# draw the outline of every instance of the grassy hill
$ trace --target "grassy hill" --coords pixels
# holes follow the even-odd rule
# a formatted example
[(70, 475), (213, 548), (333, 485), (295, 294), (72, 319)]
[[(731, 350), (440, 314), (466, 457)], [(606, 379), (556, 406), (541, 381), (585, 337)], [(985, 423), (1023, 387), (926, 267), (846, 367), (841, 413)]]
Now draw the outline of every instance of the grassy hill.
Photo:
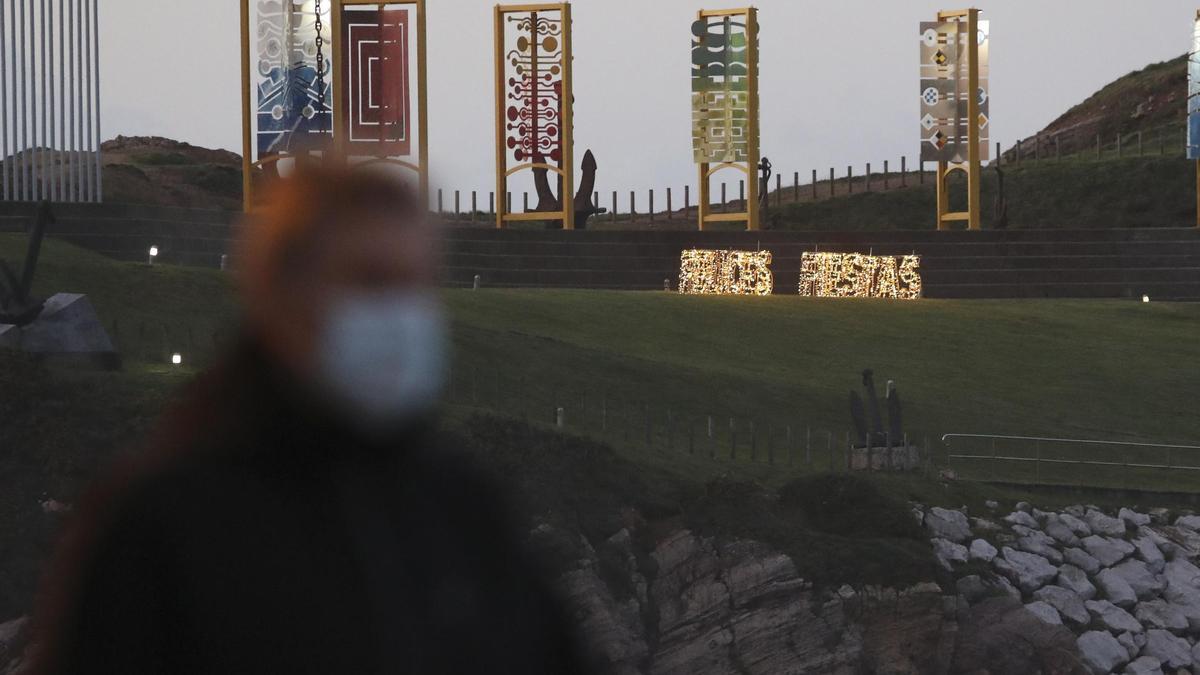
[[(914, 439), (960, 430), (1194, 442), (1200, 435), (1193, 404), (1200, 390), (1188, 367), (1200, 357), (1194, 334), (1200, 306), (1074, 301), (889, 303), (776, 297), (757, 299), (679, 297), (674, 294), (487, 290), (446, 292), (455, 322), (453, 383), (447, 425), (521, 494), (533, 513), (556, 515), (587, 534), (603, 538), (620, 526), (621, 508), (632, 504), (647, 518), (770, 541), (792, 554), (806, 577), (832, 583), (911, 580), (926, 573), (928, 552), (912, 540), (875, 530), (846, 537), (820, 528), (837, 512), (884, 524), (907, 511), (906, 500), (949, 505), (1029, 497), (1029, 493), (917, 475), (846, 476), (840, 453), (845, 431), (850, 427), (846, 392), (858, 387), (860, 369), (875, 368), (879, 384), (896, 379), (905, 403), (905, 427)], [(120, 452), (132, 451), (163, 408), (198, 369), (211, 362), (232, 333), (237, 309), (228, 277), (214, 271), (115, 262), (52, 239), (47, 241), (36, 290), (87, 292), (126, 353), (125, 369), (114, 374), (49, 371), (23, 357), (0, 352), (0, 448), (0, 540), (7, 542), (0, 564), (0, 619), (28, 610), (38, 565), (51, 548), (59, 523), (38, 505), (46, 497), (72, 502), (81, 486)], [(24, 236), (2, 235), (0, 257), (17, 261), (24, 249)], [(772, 501), (771, 493), (809, 494), (803, 506)], [(729, 461), (729, 417), (737, 428), (736, 461)], [(792, 462), (786, 461), (784, 429), (793, 426)], [(565, 433), (551, 426), (558, 407), (565, 409)], [(813, 434), (811, 461), (805, 456), (802, 429)], [(172, 351), (184, 353), (184, 368), (167, 365)], [(871, 551), (904, 551), (902, 559), (881, 559)], [(1152, 485), (1169, 489), (1191, 477), (1179, 476)], [(716, 439), (707, 440), (707, 416), (715, 419)], [(1079, 496), (1040, 497), (1046, 505)]]

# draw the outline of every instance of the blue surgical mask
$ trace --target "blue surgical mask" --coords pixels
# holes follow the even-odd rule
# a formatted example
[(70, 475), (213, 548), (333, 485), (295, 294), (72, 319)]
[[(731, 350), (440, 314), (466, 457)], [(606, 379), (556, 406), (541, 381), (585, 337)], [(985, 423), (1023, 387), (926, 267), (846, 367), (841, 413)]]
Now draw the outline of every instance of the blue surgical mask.
[(333, 302), (320, 334), (318, 345), (318, 379), (342, 414), (361, 431), (370, 434), (387, 432), (433, 411), (443, 391), (446, 367), (448, 331), (442, 306), (435, 292), (394, 290), (381, 292), (359, 292), (341, 295)]

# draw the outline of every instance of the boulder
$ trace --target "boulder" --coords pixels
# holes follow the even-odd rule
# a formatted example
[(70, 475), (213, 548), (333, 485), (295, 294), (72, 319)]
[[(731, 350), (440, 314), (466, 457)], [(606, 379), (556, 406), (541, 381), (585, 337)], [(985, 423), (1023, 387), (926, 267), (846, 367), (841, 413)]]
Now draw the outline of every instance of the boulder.
[(1036, 519), (1029, 513), (1025, 511), (1017, 510), (1002, 519), (1011, 525), (1020, 525), (1032, 529), (1039, 529), (1040, 525)]
[(1125, 522), (1120, 519), (1108, 516), (1097, 510), (1089, 510), (1084, 517), (1085, 522), (1087, 523), (1093, 534), (1102, 535), (1112, 537), (1121, 537), (1125, 535), (1127, 529)]
[(1200, 532), (1200, 515), (1186, 515), (1178, 517), (1173, 525), (1184, 528), (1197, 532)]
[(1123, 540), (1095, 535), (1083, 538), (1081, 542), (1085, 550), (1104, 567), (1110, 567), (1130, 556), (1135, 550), (1132, 544)]
[(1159, 660), (1150, 656), (1142, 656), (1130, 663), (1123, 672), (1123, 675), (1164, 675)]
[(1062, 545), (1067, 546), (1075, 547), (1079, 546), (1079, 538), (1071, 528), (1067, 526), (1057, 514), (1048, 514), (1044, 528), (1045, 533)]
[(968, 553), (969, 559), (973, 561), (981, 561), (989, 564), (996, 556), (998, 552), (997, 549), (985, 540), (981, 539), (975, 539), (971, 544)]
[(1011, 526), (1012, 532), (1019, 538), (1026, 537), (1039, 530), (1019, 524), (1015, 524)]
[(1092, 619), (1102, 625), (1112, 633), (1117, 634), (1124, 632), (1143, 633), (1144, 627), (1135, 618), (1123, 609), (1106, 600), (1092, 600), (1085, 603), (1086, 608)]
[(1081, 658), (1084, 662), (1094, 673), (1108, 674), (1130, 662), (1127, 651), (1110, 632), (1102, 631), (1089, 631), (1078, 637), (1076, 643)]
[(1188, 641), (1164, 630), (1158, 629), (1147, 630), (1147, 641), (1143, 650), (1144, 654), (1158, 659), (1164, 667), (1172, 669), (1189, 668), (1193, 663), (1192, 648)]
[(16, 340), (16, 348), (53, 363), (74, 367), (85, 367), (109, 370), (120, 368), (120, 357), (88, 297), (80, 294), (58, 293), (47, 300), (41, 313), (34, 322), (24, 327), (0, 326), (6, 329), (6, 348), (15, 348), (11, 341)]
[(1099, 572), (1101, 566), (1098, 560), (1083, 550), (1078, 548), (1068, 548), (1063, 551), (1064, 558), (1064, 562), (1082, 570), (1089, 575), (1093, 575)]
[(1107, 569), (1100, 572), (1094, 579), (1096, 585), (1107, 599), (1117, 606), (1124, 608), (1133, 608), (1139, 598), (1134, 590), (1126, 580), (1112, 569)]
[(992, 563), (1000, 573), (1009, 578), (1022, 592), (1031, 594), (1057, 577), (1058, 570), (1043, 557), (1038, 555), (1013, 549), (1005, 546), (1000, 555)]
[(1200, 632), (1200, 569), (1186, 560), (1176, 559), (1167, 563), (1164, 572), (1166, 586), (1163, 592), (1163, 598), (1172, 606), (1186, 617), (1192, 631)]
[(1058, 586), (1046, 586), (1033, 593), (1034, 599), (1048, 604), (1056, 610), (1062, 619), (1071, 624), (1078, 626), (1085, 626), (1089, 624), (1091, 619), (1090, 614), (1084, 604), (1085, 600), (1075, 593), (1065, 588)]
[(994, 521), (982, 518), (971, 518), (970, 521), (972, 527), (977, 533), (984, 534), (992, 534), (1001, 532), (1003, 528)]
[(1169, 524), (1170, 518), (1170, 513), (1169, 509), (1158, 507), (1147, 510), (1152, 523), (1162, 525)]
[(1065, 512), (1058, 514), (1058, 520), (1065, 525), (1079, 538), (1090, 536), (1092, 533), (1090, 526), (1079, 517), (1069, 512)]
[(1130, 659), (1136, 659), (1138, 656), (1144, 643), (1140, 646), (1134, 634), (1130, 632), (1124, 632), (1117, 635), (1117, 639), (1126, 649)]
[(925, 515), (924, 523), (926, 528), (933, 537), (944, 539), (956, 543), (966, 542), (971, 536), (971, 532), (966, 515), (959, 511), (937, 507), (932, 507)]
[(933, 546), (935, 557), (941, 567), (948, 571), (954, 571), (954, 564), (963, 564), (967, 562), (968, 558), (968, 551), (965, 546), (940, 538), (934, 538), (931, 542)]
[(1152, 574), (1161, 574), (1165, 566), (1165, 558), (1153, 537), (1149, 536), (1150, 531), (1145, 528), (1140, 528), (1138, 536), (1131, 541), (1135, 548), (1136, 557), (1146, 563)]
[(1062, 621), (1057, 610), (1046, 602), (1040, 601), (1035, 601), (1025, 605), (1025, 608), (1036, 616), (1045, 623), (1053, 625), (1061, 625)]
[(1147, 629), (1156, 629), (1167, 630), (1176, 634), (1182, 634), (1186, 632), (1189, 626), (1187, 617), (1176, 607), (1160, 599), (1156, 599), (1139, 603), (1135, 608), (1134, 615)]
[(1023, 537), (1015, 543), (1015, 547), (1020, 550), (1038, 555), (1048, 560), (1055, 565), (1063, 564), (1063, 554), (1057, 549), (1055, 540), (1040, 531), (1032, 531), (1029, 535)]
[(998, 509), (1000, 505), (998, 501), (989, 499), (985, 501), (985, 507), (992, 511), (994, 511)]
[(1149, 525), (1151, 520), (1149, 515), (1140, 513), (1127, 508), (1121, 508), (1118, 514), (1118, 518), (1126, 523), (1127, 526), (1133, 528)]
[(1129, 585), (1140, 600), (1150, 599), (1158, 596), (1162, 591), (1165, 585), (1163, 581), (1153, 573), (1145, 562), (1134, 559), (1129, 559), (1111, 568), (1112, 572), (1123, 578)]
[(1096, 589), (1084, 571), (1072, 565), (1067, 564), (1060, 567), (1058, 576), (1056, 580), (1056, 585), (1073, 592), (1083, 600), (1089, 600), (1094, 598), (1096, 594)]

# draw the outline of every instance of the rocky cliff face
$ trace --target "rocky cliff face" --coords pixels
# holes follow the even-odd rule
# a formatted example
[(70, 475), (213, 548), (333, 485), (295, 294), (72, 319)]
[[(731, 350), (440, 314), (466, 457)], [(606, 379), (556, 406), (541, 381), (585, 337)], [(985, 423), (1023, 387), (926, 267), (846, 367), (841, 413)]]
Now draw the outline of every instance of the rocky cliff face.
[[(1143, 514), (1127, 509), (1109, 515), (1094, 507), (1071, 507), (1059, 513), (1043, 512), (1023, 504), (1006, 516), (996, 512), (970, 519), (964, 511), (937, 508), (913, 510), (926, 529), (943, 572), (937, 580), (898, 590), (874, 587), (821, 590), (800, 578), (790, 558), (760, 542), (701, 536), (687, 529), (676, 529), (639, 548), (627, 529), (594, 548), (581, 539), (573, 544), (574, 561), (558, 580), (603, 672), (619, 675), (688, 675), (806, 673), (993, 673), (1129, 673), (1200, 673), (1200, 517), (1182, 516), (1168, 524), (1165, 513)], [(544, 526), (533, 533), (535, 539), (570, 538)]]
[[(986, 607), (966, 633), (960, 623), (973, 615), (955, 594), (944, 593), (939, 585), (928, 581), (903, 590), (842, 587), (834, 591), (820, 591), (798, 576), (790, 558), (758, 542), (739, 540), (724, 541), (679, 528), (660, 540), (648, 554), (639, 556), (626, 529), (596, 548), (579, 541), (577, 563), (559, 578), (560, 587), (574, 605), (576, 619), (593, 647), (593, 657), (603, 672), (618, 675), (686, 675), (810, 673), (877, 673), (900, 674), (972, 672), (997, 656), (979, 640), (975, 651), (957, 649), (964, 635), (977, 642), (970, 631), (993, 631), (995, 623), (1007, 620), (1009, 632), (1041, 634), (1046, 639), (1013, 656), (1007, 669), (992, 672), (1083, 672), (1071, 655), (1073, 640), (1065, 630), (1041, 631), (1041, 621), (1015, 601)], [(1037, 666), (1052, 649), (1066, 650), (1058, 670)], [(539, 528), (534, 537), (558, 536), (547, 528)], [(1017, 652), (1004, 644), (997, 649)]]

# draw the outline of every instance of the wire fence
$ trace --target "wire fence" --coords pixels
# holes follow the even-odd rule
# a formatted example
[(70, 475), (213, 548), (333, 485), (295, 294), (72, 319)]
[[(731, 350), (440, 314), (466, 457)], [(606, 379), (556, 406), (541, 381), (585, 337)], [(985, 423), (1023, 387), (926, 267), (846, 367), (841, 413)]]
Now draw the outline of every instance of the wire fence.
[(949, 434), (942, 438), (949, 465), (961, 478), (1040, 485), (1053, 485), (1170, 491), (1200, 492), (1200, 446), (1133, 442), (974, 434)]
[[(1151, 129), (1106, 135), (1087, 133), (1077, 129), (1038, 135), (1016, 142), (1008, 151), (996, 142), (993, 163), (1002, 166), (1017, 166), (1056, 161), (1105, 160), (1152, 156), (1184, 157), (1187, 145), (1187, 130), (1178, 124)], [(894, 190), (934, 183), (935, 172), (927, 170), (922, 162), (910, 162), (907, 156), (861, 166), (829, 167), (827, 172), (814, 169), (807, 171), (775, 172), (760, 190), (766, 206), (779, 208), (787, 204), (814, 202), (841, 196)], [(689, 223), (699, 215), (692, 187), (686, 184), (680, 189), (675, 188), (596, 192), (592, 196), (592, 206), (600, 212), (594, 219), (595, 223)], [(437, 189), (436, 210), (446, 220), (465, 224), (492, 225), (495, 217), (496, 193)], [(712, 189), (713, 213), (744, 211), (747, 191), (746, 180), (714, 183)], [(529, 212), (532, 197), (526, 192), (505, 194), (508, 213), (518, 206)]]
[[(872, 468), (880, 470), (898, 468), (880, 447), (867, 452), (867, 461), (863, 461), (863, 448), (854, 448), (850, 432), (838, 432), (810, 420), (784, 418), (765, 414), (753, 417), (718, 411), (700, 411), (662, 401), (637, 400), (624, 396), (592, 391), (582, 386), (547, 386), (524, 377), (511, 377), (496, 369), (458, 368), (450, 374), (447, 402), (452, 405), (484, 410), (573, 433), (595, 438), (635, 450), (684, 455), (714, 462), (752, 464), (808, 471), (843, 471)], [(933, 469), (922, 450), (920, 469), (929, 472)], [(910, 450), (909, 439), (903, 438), (904, 450)]]

